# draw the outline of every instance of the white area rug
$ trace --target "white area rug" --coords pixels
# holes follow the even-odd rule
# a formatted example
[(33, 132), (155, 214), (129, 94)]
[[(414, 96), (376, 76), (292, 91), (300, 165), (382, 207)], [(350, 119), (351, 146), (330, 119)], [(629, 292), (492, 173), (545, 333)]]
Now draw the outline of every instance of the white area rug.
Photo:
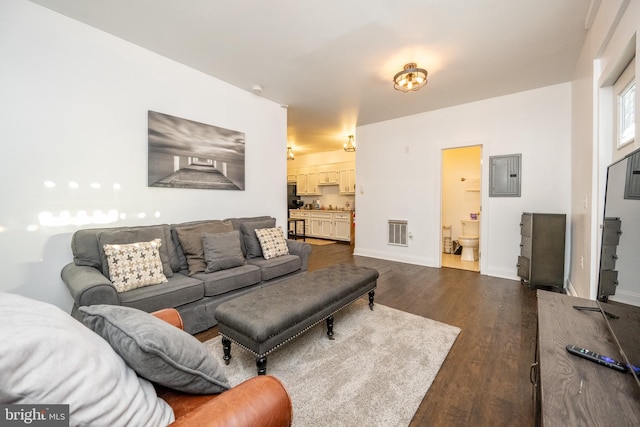
[[(267, 374), (275, 376), (284, 383), (293, 401), (294, 426), (302, 427), (331, 426), (407, 426), (412, 418), (433, 381), (459, 333), (459, 328), (377, 304), (372, 312), (369, 308), (367, 298), (362, 298), (334, 315), (334, 341), (326, 337), (326, 322), (321, 323), (296, 339), (268, 355)], [(232, 343), (230, 364), (225, 367), (231, 385), (235, 385), (257, 374), (254, 355)], [(224, 366), (220, 336), (205, 342)]]

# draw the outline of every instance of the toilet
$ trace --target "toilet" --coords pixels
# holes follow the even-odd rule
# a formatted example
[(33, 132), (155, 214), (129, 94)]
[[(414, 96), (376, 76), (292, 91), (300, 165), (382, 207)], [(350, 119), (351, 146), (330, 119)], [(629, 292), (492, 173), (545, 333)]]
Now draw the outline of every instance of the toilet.
[(463, 219), (461, 220), (462, 226), (462, 234), (458, 238), (458, 242), (462, 246), (461, 261), (478, 261), (479, 237), (479, 220)]

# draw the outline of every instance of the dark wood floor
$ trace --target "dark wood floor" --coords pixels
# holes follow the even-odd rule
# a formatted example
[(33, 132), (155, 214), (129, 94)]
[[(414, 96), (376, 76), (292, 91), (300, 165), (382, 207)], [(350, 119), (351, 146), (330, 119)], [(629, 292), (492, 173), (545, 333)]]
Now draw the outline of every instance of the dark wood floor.
[[(534, 425), (533, 391), (529, 379), (529, 370), (534, 358), (536, 330), (536, 293), (516, 281), (487, 277), (474, 272), (445, 268), (438, 269), (351, 255), (353, 247), (346, 244), (334, 244), (325, 246), (314, 246), (309, 265), (310, 272), (334, 263), (345, 263), (376, 268), (380, 273), (375, 299), (377, 303), (459, 327), (461, 331), (441, 369), (415, 415), (410, 426), (514, 426), (525, 427)], [(217, 335), (217, 327), (196, 336), (202, 341)], [(388, 345), (393, 346), (392, 337)]]

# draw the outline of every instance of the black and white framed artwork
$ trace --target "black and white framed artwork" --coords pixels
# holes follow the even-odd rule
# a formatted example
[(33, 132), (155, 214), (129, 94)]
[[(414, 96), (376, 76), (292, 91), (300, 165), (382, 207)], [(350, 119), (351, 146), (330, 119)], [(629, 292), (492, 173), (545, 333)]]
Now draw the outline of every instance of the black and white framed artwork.
[(154, 187), (235, 190), (245, 190), (245, 133), (201, 123), (153, 111), (148, 111), (148, 187)]

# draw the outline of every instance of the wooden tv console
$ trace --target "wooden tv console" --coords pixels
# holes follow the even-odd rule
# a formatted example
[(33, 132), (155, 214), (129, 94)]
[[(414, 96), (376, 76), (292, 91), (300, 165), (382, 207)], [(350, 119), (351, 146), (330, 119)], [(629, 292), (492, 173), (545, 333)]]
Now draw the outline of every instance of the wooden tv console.
[(597, 306), (595, 301), (542, 290), (538, 290), (538, 341), (536, 358), (531, 374), (536, 402), (536, 424), (546, 426), (640, 426), (640, 393), (630, 373), (622, 373), (569, 354), (566, 350), (565, 345), (573, 344), (622, 361), (617, 345), (600, 312), (575, 310), (572, 306)]

